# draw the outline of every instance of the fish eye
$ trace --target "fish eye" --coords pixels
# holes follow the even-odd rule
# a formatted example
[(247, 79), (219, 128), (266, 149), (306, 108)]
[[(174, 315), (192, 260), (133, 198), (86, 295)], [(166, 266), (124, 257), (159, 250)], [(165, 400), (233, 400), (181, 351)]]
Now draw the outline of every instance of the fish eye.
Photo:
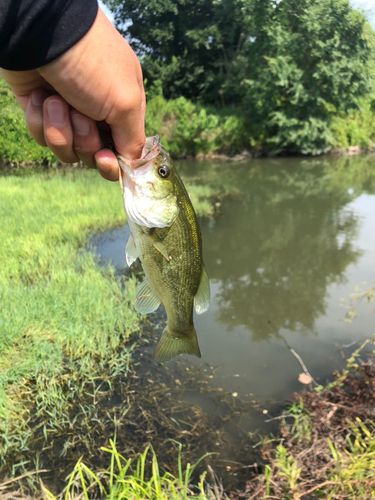
[(170, 170), (165, 166), (160, 166), (158, 170), (159, 175), (163, 178), (167, 178), (169, 176)]

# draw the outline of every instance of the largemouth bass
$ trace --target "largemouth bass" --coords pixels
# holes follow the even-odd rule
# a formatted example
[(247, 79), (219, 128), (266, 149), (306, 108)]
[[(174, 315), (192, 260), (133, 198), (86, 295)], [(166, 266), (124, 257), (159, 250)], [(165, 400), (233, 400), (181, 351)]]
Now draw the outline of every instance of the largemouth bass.
[(136, 310), (144, 314), (154, 312), (162, 302), (167, 312), (167, 325), (155, 349), (154, 358), (156, 363), (168, 362), (179, 354), (185, 353), (201, 357), (195, 329), (193, 323), (193, 306), (198, 314), (205, 312), (209, 306), (210, 296), (209, 281), (202, 257), (202, 238), (196, 215), (187, 192), (174, 166), (169, 154), (160, 143), (159, 136), (147, 138), (141, 160), (129, 160), (119, 156), (120, 178), (125, 208), (131, 233), (126, 246), (126, 259), (129, 266), (139, 257), (146, 277), (137, 292), (134, 304)]

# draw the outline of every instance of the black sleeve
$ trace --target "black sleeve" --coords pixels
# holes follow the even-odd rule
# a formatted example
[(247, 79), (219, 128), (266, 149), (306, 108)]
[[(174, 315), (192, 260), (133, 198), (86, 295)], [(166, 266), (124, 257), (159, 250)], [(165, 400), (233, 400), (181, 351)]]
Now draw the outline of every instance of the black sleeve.
[(55, 59), (75, 44), (88, 32), (96, 17), (98, 8), (97, 0), (0, 0), (0, 67), (9, 70), (28, 70), (40, 67)]

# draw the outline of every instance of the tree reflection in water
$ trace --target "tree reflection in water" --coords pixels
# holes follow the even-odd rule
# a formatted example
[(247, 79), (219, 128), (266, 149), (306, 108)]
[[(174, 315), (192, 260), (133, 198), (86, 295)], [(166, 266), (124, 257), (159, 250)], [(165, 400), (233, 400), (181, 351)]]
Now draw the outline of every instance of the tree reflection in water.
[(357, 157), (318, 160), (293, 158), (270, 160), (254, 160), (245, 164), (213, 164), (204, 169), (206, 182), (221, 184), (224, 190), (234, 191), (238, 194), (223, 199), (219, 217), (213, 221), (203, 221), (202, 228), (204, 235), (204, 253), (211, 280), (219, 281), (219, 291), (216, 299), (219, 309), (216, 320), (227, 325), (229, 331), (240, 325), (251, 331), (253, 340), (265, 340), (284, 328), (304, 334), (314, 331), (315, 320), (325, 312), (327, 288), (331, 283), (341, 283), (345, 281), (345, 271), (348, 265), (355, 262), (361, 254), (353, 245), (360, 222), (348, 204), (364, 189), (372, 193), (375, 178), (370, 158), (362, 162), (360, 170)]

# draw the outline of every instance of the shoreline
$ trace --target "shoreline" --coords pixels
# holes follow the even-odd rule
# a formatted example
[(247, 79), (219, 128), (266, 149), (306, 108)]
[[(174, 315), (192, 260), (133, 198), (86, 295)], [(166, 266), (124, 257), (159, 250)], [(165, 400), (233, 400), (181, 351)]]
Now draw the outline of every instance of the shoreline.
[[(337, 147), (316, 155), (310, 154), (304, 154), (301, 152), (285, 151), (273, 152), (260, 149), (256, 149), (244, 150), (243, 152), (230, 155), (215, 152), (209, 153), (198, 153), (194, 155), (185, 154), (172, 157), (175, 160), (194, 160), (198, 161), (207, 160), (212, 160), (238, 162), (247, 160), (256, 159), (278, 157), (289, 157), (312, 158), (328, 156), (353, 156), (363, 154), (370, 154), (375, 152), (375, 143), (372, 143), (369, 147), (363, 148), (359, 146), (351, 146), (347, 148)], [(60, 161), (52, 162), (44, 162), (40, 163), (31, 161), (13, 162), (6, 159), (0, 159), (0, 169), (31, 168), (40, 167), (44, 169), (55, 168), (87, 168), (81, 161), (74, 163), (64, 163)]]
[[(291, 407), (275, 419), (280, 420), (279, 435), (272, 439), (265, 438), (261, 446), (261, 452), (264, 459), (263, 469), (259, 475), (248, 482), (246, 492), (237, 492), (230, 497), (234, 500), (266, 498), (295, 499), (304, 498), (310, 500), (317, 498), (372, 498), (375, 493), (375, 460), (373, 459), (375, 447), (375, 367), (374, 352), (363, 353), (363, 347), (372, 340), (367, 341), (353, 353), (347, 361), (347, 368), (341, 373), (333, 372), (334, 380), (320, 391), (310, 389), (293, 394)], [(365, 361), (361, 360), (360, 356), (369, 355), (369, 359)]]
[(275, 157), (289, 157), (312, 158), (328, 156), (352, 156), (362, 154), (370, 154), (375, 152), (375, 143), (366, 148), (362, 148), (359, 146), (351, 146), (347, 148), (332, 148), (331, 150), (314, 155), (310, 154), (297, 153), (289, 151), (285, 152), (273, 153), (269, 151), (261, 150), (246, 150), (241, 153), (236, 154), (232, 156), (218, 153), (211, 153), (207, 154), (199, 153), (195, 156), (186, 155), (175, 159), (204, 160), (215, 160), (232, 161), (234, 162), (255, 159)]
[[(359, 359), (363, 345), (348, 359), (347, 369), (340, 373), (334, 373), (334, 380), (320, 391), (313, 390), (311, 386), (291, 395), (290, 399), (285, 401), (283, 406), (288, 406), (281, 414), (269, 420), (277, 425), (266, 434), (254, 436), (253, 451), (257, 451), (252, 463), (245, 466), (240, 488), (229, 488), (222, 485), (223, 473), (211, 460), (204, 460), (192, 479), (189, 489), (194, 495), (185, 497), (201, 500), (252, 500), (273, 498), (283, 500), (330, 498), (372, 498), (375, 491), (375, 476), (374, 472), (375, 426), (374, 421), (375, 391), (368, 388), (375, 386), (375, 363), (373, 355), (366, 362)], [(158, 444), (154, 455), (162, 468), (167, 466), (178, 487), (178, 473), (175, 469), (178, 455), (186, 463), (188, 443), (193, 439), (193, 447), (197, 446), (202, 432), (202, 414), (193, 416), (194, 437), (182, 429), (179, 430), (179, 442), (183, 441), (183, 449), (166, 444), (167, 455), (162, 454)], [(167, 408), (174, 405), (169, 390), (180, 399), (183, 394), (183, 386), (186, 382), (195, 385), (194, 376), (180, 366), (181, 383), (172, 384), (174, 375), (168, 371), (158, 375), (164, 381), (160, 384), (149, 384), (150, 396), (162, 391)], [(152, 373), (156, 374), (147, 345), (140, 342), (135, 352), (134, 369), (129, 378), (133, 380), (125, 390), (131, 396), (136, 385), (143, 386)], [(149, 449), (145, 442), (145, 451), (124, 455), (122, 440), (126, 435), (126, 430), (118, 426), (117, 442), (113, 444), (115, 453), (132, 459), (133, 463)], [(18, 490), (5, 488), (0, 482), (0, 491), (10, 495), (14, 492), (20, 500), (60, 499), (60, 493), (55, 497), (26, 494)], [(157, 416), (161, 409), (156, 405), (154, 409), (144, 406), (146, 397), (142, 404), (141, 412), (134, 410), (146, 428), (148, 419)], [(92, 473), (86, 485), (92, 487), (93, 474), (100, 478), (110, 474), (110, 470), (91, 462), (83, 461)], [(49, 490), (53, 483), (62, 491), (65, 485), (61, 480), (56, 482), (43, 473), (40, 477)], [(166, 414), (162, 420), (175, 434), (177, 430)], [(188, 462), (195, 464), (199, 461), (190, 448)], [(74, 490), (73, 499), (81, 498), (83, 491), (82, 486)], [(138, 371), (136, 365), (141, 361), (147, 365), (144, 370)], [(118, 485), (114, 480), (110, 494), (115, 492)], [(104, 466), (103, 456), (100, 452), (97, 458)], [(154, 498), (173, 499), (173, 495)], [(179, 403), (187, 412), (187, 403)], [(152, 476), (152, 471), (148, 470), (145, 477)], [(227, 396), (223, 394), (219, 397), (226, 401)], [(119, 482), (125, 483), (127, 475)], [(210, 424), (206, 415), (205, 424)], [(138, 482), (132, 475), (131, 481)], [(201, 456), (206, 455), (202, 449)]]

